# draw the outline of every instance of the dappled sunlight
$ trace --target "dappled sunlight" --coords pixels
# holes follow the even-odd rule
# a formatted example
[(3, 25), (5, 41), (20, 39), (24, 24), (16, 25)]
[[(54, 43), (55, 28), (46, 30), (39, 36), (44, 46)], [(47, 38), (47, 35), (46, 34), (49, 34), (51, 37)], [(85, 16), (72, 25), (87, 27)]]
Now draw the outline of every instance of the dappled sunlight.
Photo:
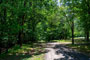
[[(9, 49), (9, 52), (7, 54), (4, 54), (5, 56), (2, 56), (2, 58), (0, 58), (0, 60), (12, 60), (13, 59), (13, 60), (33, 60), (34, 58), (35, 60), (41, 60), (44, 57), (44, 53), (46, 53), (45, 49), (43, 48), (43, 46), (41, 46), (41, 44), (37, 44), (35, 43), (35, 45), (33, 45), (33, 47), (31, 47), (31, 45), (25, 44), (21, 48), (19, 46), (16, 46), (11, 49)], [(37, 46), (36, 45), (37, 45)], [(35, 46), (35, 47), (34, 47)]]
[(90, 60), (90, 0), (0, 0), (0, 60)]

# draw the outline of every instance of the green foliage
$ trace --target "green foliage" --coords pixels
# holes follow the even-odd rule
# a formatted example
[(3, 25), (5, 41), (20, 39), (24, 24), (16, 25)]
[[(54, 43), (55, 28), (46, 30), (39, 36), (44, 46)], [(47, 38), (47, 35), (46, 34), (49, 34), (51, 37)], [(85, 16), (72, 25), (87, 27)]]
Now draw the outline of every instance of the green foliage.
[[(32, 0), (8, 0), (4, 1), (6, 0), (1, 0), (0, 3), (0, 46), (1, 44), (0, 49), (1, 50), (2, 50), (1, 48), (3, 48), (7, 50), (13, 46), (17, 44), (19, 44), (21, 47), (23, 43), (29, 43), (29, 41), (32, 45), (34, 41), (35, 42), (38, 42), (42, 40), (45, 41), (49, 41), (53, 40), (64, 39), (71, 38), (71, 35), (74, 35), (70, 33), (75, 33), (75, 35), (76, 37), (81, 36), (85, 36), (84, 33), (85, 31), (87, 34), (87, 30), (89, 33), (90, 29), (90, 17), (89, 19), (90, 15), (89, 6), (90, 1), (86, 0), (85, 1), (83, 0), (59, 0), (61, 1), (60, 4), (62, 5), (58, 6), (57, 3), (60, 3), (56, 1), (58, 0), (34, 0), (36, 1)], [(74, 30), (76, 31), (73, 31)]]

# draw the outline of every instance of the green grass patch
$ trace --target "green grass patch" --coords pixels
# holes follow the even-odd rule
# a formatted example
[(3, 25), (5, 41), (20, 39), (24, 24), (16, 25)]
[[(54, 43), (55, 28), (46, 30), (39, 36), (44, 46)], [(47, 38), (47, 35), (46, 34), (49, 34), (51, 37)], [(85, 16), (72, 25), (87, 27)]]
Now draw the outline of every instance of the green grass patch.
[(63, 43), (67, 43), (67, 42), (71, 43), (71, 40), (66, 40), (62, 39), (64, 40), (52, 40), (55, 42)]
[[(75, 45), (76, 44), (83, 44), (88, 43), (85, 39), (81, 38), (74, 38)], [(72, 39), (65, 39), (67, 40), (63, 39), (61, 40), (53, 40), (53, 42), (66, 43), (72, 43)]]
[(44, 60), (44, 54), (39, 55), (33, 56), (34, 57), (27, 59), (30, 60)]

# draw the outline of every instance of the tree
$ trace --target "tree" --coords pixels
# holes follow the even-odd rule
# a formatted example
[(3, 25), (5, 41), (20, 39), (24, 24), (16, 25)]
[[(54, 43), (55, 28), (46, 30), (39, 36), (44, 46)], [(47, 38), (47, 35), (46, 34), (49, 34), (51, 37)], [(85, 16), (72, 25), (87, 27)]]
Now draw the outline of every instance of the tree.
[(64, 2), (64, 6), (68, 6), (70, 9), (70, 10), (74, 11), (72, 12), (78, 15), (76, 16), (80, 16), (80, 21), (82, 24), (82, 28), (84, 28), (84, 29), (86, 32), (85, 31), (86, 35), (86, 40), (89, 41), (89, 32), (90, 28), (89, 30), (90, 24), (87, 22), (90, 22), (89, 17), (88, 19), (89, 15), (89, 10), (90, 6), (89, 8), (90, 1), (88, 0), (65, 0), (61, 2)]

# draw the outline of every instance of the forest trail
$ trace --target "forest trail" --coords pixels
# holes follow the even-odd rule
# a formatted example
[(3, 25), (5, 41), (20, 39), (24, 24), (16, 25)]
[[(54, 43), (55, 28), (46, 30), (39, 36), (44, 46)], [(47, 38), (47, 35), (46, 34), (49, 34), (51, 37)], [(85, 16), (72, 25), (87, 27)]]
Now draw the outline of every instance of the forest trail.
[(45, 60), (90, 60), (90, 58), (85, 55), (74, 50), (65, 46), (64, 44), (56, 43), (47, 43), (47, 48), (46, 49), (47, 53), (45, 55)]

